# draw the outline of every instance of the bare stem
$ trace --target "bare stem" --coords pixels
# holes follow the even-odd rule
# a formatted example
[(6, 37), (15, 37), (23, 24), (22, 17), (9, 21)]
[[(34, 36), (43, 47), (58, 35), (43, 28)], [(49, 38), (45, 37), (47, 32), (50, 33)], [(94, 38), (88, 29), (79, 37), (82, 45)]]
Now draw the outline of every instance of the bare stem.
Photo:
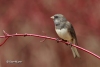
[[(71, 43), (60, 40), (57, 40), (56, 38), (45, 36), (34, 34), (26, 34), (28, 33), (22, 34), (16, 34), (18, 33), (14, 34), (11, 35), (7, 33), (3, 30), (4, 36), (0, 36), (0, 38), (6, 38), (2, 44), (0, 44), (1, 47), (6, 41), (7, 41), (9, 37), (20, 36), (25, 36), (23, 37), (28, 36), (32, 36), (42, 38), (49, 39), (57, 41), (62, 42), (69, 45)], [(99, 59), (100, 59), (100, 56), (99, 56), (96, 54), (88, 50), (78, 46), (74, 44), (71, 45), (73, 46), (88, 53), (94, 56)]]

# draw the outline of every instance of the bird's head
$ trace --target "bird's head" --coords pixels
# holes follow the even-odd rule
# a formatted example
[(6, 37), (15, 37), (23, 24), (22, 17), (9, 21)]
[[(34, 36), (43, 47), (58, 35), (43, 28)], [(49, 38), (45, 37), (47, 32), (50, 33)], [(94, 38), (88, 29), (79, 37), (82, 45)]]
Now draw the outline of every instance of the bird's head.
[(53, 20), (55, 24), (59, 24), (65, 22), (66, 20), (66, 18), (61, 14), (56, 14), (50, 17), (53, 19)]

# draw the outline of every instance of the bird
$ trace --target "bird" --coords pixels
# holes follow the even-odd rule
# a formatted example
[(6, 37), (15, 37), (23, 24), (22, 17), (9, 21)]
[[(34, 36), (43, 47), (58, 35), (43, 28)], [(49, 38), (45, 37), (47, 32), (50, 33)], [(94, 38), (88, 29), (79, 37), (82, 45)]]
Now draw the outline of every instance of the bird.
[[(55, 27), (55, 30), (57, 34), (62, 40), (67, 41), (71, 44), (79, 45), (78, 44), (77, 39), (74, 28), (73, 27), (71, 23), (66, 19), (64, 15), (60, 14), (56, 14), (50, 17), (53, 19)], [(76, 47), (72, 46), (71, 47), (72, 53), (74, 57), (74, 58), (79, 57), (80, 57), (80, 55)]]

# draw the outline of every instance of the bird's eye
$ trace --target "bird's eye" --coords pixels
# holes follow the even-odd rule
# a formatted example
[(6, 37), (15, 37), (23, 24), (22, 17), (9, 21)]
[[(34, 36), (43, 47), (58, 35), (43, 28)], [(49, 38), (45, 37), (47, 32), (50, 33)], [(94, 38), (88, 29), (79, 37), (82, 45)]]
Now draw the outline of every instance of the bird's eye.
[(58, 18), (58, 16), (53, 16), (56, 18)]

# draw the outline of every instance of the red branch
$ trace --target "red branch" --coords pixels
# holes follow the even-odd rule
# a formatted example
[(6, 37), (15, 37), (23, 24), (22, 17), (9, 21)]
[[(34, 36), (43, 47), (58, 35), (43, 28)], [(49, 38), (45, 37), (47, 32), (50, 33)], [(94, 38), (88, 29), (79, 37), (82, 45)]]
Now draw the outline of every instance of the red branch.
[(6, 41), (7, 41), (9, 37), (5, 37), (7, 38), (3, 41), (4, 42), (0, 44), (1, 47)]
[[(23, 37), (27, 36), (31, 36), (43, 38), (48, 39), (54, 40), (65, 43), (69, 45), (70, 43), (69, 42), (65, 42), (61, 40), (57, 40), (57, 38), (54, 38), (46, 36), (39, 35), (33, 34), (26, 34), (28, 33), (22, 34), (16, 34), (18, 33), (10, 35), (8, 34), (4, 31), (3, 32), (5, 36), (0, 36), (0, 38), (6, 38), (2, 44), (0, 46), (1, 46), (7, 41), (9, 37), (18, 36), (25, 36)], [(71, 45), (73, 46), (88, 53), (94, 56), (99, 59), (100, 59), (100, 56), (99, 56), (92, 52), (83, 48), (78, 46), (74, 44)]]

